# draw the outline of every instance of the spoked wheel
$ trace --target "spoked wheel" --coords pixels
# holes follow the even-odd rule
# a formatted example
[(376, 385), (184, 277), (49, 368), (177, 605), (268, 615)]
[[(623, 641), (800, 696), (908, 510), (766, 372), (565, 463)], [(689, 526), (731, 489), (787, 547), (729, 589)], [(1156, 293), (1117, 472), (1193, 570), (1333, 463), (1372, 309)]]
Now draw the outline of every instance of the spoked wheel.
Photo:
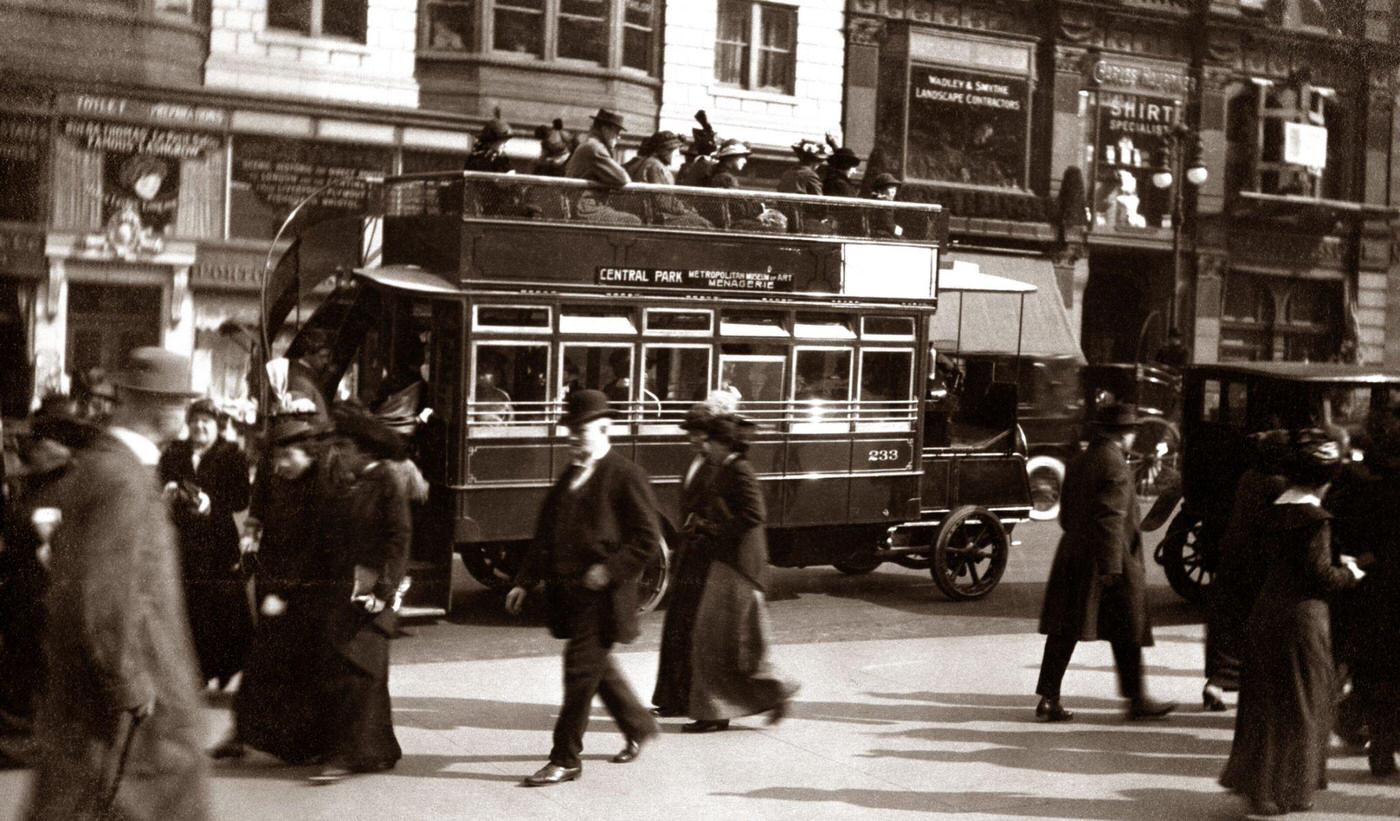
[(1137, 494), (1141, 497), (1153, 497), (1158, 495), (1165, 485), (1176, 482), (1179, 474), (1181, 457), (1181, 446), (1180, 433), (1175, 425), (1164, 419), (1148, 417), (1140, 426), (1134, 442), (1130, 459), (1133, 469)]
[(1043, 454), (1031, 458), (1026, 465), (1031, 496), (1032, 509), (1029, 515), (1034, 520), (1052, 520), (1058, 517), (1060, 509), (1060, 496), (1065, 473), (1065, 465), (1062, 460), (1054, 456)]
[(668, 592), (672, 565), (672, 552), (665, 536), (663, 534), (660, 548), (648, 563), (638, 582), (638, 610), (642, 613), (649, 612), (659, 606)]
[(984, 508), (968, 505), (954, 510), (940, 526), (934, 545), (933, 560), (930, 569), (934, 582), (948, 598), (959, 601), (979, 599), (991, 592), (998, 584), (1004, 572), (1009, 552), (1009, 535), (996, 516)]
[(1213, 578), (1214, 569), (1206, 554), (1210, 547), (1202, 540), (1203, 526), (1201, 520), (1180, 512), (1172, 522), (1157, 549), (1156, 558), (1163, 568), (1170, 586), (1178, 595), (1192, 603), (1202, 603)]
[(485, 587), (496, 590), (504, 589), (510, 586), (519, 568), (519, 563), (527, 547), (525, 543), (497, 542), (499, 543), (459, 544), (457, 549), (470, 575)]

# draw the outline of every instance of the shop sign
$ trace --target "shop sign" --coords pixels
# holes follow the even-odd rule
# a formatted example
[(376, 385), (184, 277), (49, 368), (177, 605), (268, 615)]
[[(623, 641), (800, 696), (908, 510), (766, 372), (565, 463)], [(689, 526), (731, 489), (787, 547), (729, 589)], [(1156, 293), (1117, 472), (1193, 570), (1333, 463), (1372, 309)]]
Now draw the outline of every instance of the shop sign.
[(0, 228), (0, 273), (34, 276), (41, 276), (46, 269), (44, 232), (35, 231), (31, 232), (5, 228)]
[(1169, 190), (1165, 192), (1153, 185), (1154, 164), (1165, 147), (1168, 136), (1181, 115), (1180, 103), (1177, 99), (1101, 91), (1098, 96), (1097, 146), (1087, 146), (1087, 167), (1094, 169), (1093, 207), (1096, 225), (1112, 228), (1138, 228), (1161, 227), (1169, 222)]
[(58, 97), (57, 107), (60, 111), (85, 117), (100, 119), (116, 119), (186, 128), (220, 130), (228, 126), (229, 114), (223, 109), (213, 107), (164, 102), (154, 102), (123, 97), (92, 94), (63, 94)]
[(375, 203), (372, 196), (390, 167), (392, 158), (388, 150), (350, 145), (257, 137), (235, 137), (231, 181), (231, 235), (236, 237), (271, 239), (291, 211), (304, 203), (296, 221), (288, 230), (294, 234), (298, 227), (333, 217), (370, 212)]
[(262, 253), (200, 245), (197, 251), (195, 263), (190, 270), (191, 286), (195, 288), (214, 288), (244, 290), (257, 290), (261, 288), (266, 258)]
[(733, 271), (725, 270), (598, 267), (595, 282), (601, 285), (647, 287), (688, 290), (763, 292), (792, 292), (794, 288), (794, 274), (790, 272), (760, 271)]
[(911, 66), (910, 105), (906, 166), (909, 177), (1003, 187), (1022, 187), (1025, 183), (1029, 84), (1027, 78), (917, 64)]
[(6, 114), (0, 116), (0, 180), (4, 181), (0, 188), (0, 220), (27, 222), (39, 222), (43, 220), (44, 169), (49, 137), (47, 122), (43, 118)]
[(1091, 75), (1095, 86), (1185, 97), (1195, 90), (1195, 78), (1184, 72), (1105, 60), (1094, 62)]

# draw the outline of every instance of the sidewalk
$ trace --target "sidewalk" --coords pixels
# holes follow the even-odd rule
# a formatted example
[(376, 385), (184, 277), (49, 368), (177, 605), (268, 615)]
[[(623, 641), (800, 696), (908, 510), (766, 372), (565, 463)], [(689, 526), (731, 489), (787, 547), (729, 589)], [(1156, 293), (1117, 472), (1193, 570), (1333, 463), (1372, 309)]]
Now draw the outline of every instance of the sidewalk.
[[(1033, 721), (1033, 687), (1042, 641), (1007, 619), (1008, 634), (778, 646), (775, 660), (803, 684), (792, 718), (773, 728), (756, 718), (739, 721), (729, 732), (695, 737), (679, 734), (679, 721), (667, 721), (664, 735), (630, 765), (607, 763), (622, 741), (600, 707), (596, 709), (581, 781), (546, 789), (519, 788), (518, 780), (544, 763), (559, 692), (559, 659), (546, 657), (395, 666), (392, 677), (396, 721), (406, 757), (392, 773), (361, 777), (328, 787), (311, 787), (300, 780), (309, 770), (256, 762), (213, 769), (214, 818), (221, 819), (600, 819), (765, 819), (946, 817), (964, 819), (1223, 819), (1243, 816), (1244, 803), (1214, 784), (1229, 748), (1234, 713), (1208, 714), (1199, 710), (1200, 626), (1159, 627), (1156, 647), (1145, 651), (1153, 695), (1180, 700), (1184, 708), (1165, 722), (1123, 723), (1107, 644), (1081, 644), (1066, 681), (1066, 704), (1078, 713), (1073, 723), (1044, 726)], [(1318, 795), (1317, 811), (1289, 819), (1393, 818), (1400, 814), (1400, 782), (1372, 781), (1361, 756), (1336, 756), (1331, 763), (1331, 789)], [(644, 698), (654, 681), (655, 652), (620, 653), (619, 661)], [(0, 818), (17, 818), (27, 775), (0, 773)], [(211, 741), (227, 727), (227, 713), (211, 710)]]

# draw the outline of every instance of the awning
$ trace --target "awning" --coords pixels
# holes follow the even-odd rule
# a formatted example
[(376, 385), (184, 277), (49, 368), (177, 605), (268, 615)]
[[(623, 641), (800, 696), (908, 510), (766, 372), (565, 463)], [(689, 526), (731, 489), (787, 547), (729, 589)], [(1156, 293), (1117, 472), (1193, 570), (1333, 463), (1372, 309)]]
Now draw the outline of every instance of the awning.
[(1080, 363), (1085, 361), (1067, 312), (1062, 303), (1053, 265), (1049, 260), (1037, 257), (956, 251), (952, 253), (953, 268), (940, 270), (938, 311), (931, 320), (931, 343), (939, 348), (966, 352), (1016, 354), (1039, 357), (1072, 357)]
[(359, 268), (354, 270), (355, 275), (362, 277), (378, 285), (399, 290), (410, 291), (431, 296), (458, 296), (465, 292), (442, 277), (412, 265), (390, 265), (381, 267)]

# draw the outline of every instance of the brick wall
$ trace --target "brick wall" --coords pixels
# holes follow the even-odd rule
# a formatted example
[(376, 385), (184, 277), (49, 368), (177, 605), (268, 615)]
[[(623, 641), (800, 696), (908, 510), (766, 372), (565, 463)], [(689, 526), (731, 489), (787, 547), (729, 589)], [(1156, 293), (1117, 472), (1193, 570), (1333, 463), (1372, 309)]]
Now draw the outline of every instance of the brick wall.
[(288, 95), (354, 103), (418, 107), (418, 86), (414, 77), (417, 15), (417, 0), (368, 0), (366, 43), (356, 43), (334, 38), (313, 38), (294, 32), (267, 29), (267, 0), (212, 0), (210, 54), (205, 70), (205, 84), (212, 88), (225, 88), (258, 94)]
[(688, 0), (667, 4), (663, 57), (664, 63), (660, 127), (687, 135), (696, 124), (692, 116), (697, 109), (705, 109), (720, 137), (739, 138), (759, 147), (784, 149), (802, 137), (820, 139), (827, 130), (839, 135), (842, 116), (844, 55), (844, 0), (776, 0), (798, 8), (797, 48), (793, 96), (723, 87), (715, 81), (714, 48), (717, 25), (717, 0)]

